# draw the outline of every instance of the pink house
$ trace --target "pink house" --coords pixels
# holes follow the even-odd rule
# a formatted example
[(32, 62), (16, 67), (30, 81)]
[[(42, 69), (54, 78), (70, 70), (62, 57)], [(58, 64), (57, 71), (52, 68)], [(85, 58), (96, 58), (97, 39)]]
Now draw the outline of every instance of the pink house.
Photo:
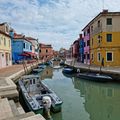
[(84, 63), (86, 64), (90, 64), (90, 29), (87, 25), (82, 31), (84, 32)]

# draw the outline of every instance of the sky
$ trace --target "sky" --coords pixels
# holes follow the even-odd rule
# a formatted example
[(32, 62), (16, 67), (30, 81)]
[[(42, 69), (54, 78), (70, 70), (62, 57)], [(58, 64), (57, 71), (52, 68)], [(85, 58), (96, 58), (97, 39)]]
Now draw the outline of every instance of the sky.
[(120, 12), (120, 0), (0, 0), (0, 23), (7, 22), (13, 28), (14, 28), (17, 33), (21, 33), (27, 36), (32, 36), (30, 37), (38, 38), (40, 43), (51, 44), (55, 50), (59, 50), (61, 47), (64, 48), (68, 49), (73, 42), (78, 39), (79, 35), (82, 31), (81, 30), (100, 12), (104, 9), (108, 9), (110, 11), (115, 11)]

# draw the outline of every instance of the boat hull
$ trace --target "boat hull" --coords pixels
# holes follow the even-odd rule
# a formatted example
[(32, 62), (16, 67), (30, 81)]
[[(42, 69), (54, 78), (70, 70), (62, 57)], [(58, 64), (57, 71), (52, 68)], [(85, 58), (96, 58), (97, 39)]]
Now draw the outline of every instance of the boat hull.
[(57, 104), (57, 105), (51, 107), (52, 112), (56, 113), (61, 111), (62, 107), (62, 102), (61, 104)]
[(85, 73), (87, 74), (83, 73), (80, 73), (76, 76), (82, 79), (84, 79), (98, 82), (108, 82), (112, 81), (112, 78), (108, 76), (100, 75), (101, 76), (93, 74), (89, 74)]
[(74, 73), (73, 69), (64, 68), (62, 72), (66, 74), (70, 74)]

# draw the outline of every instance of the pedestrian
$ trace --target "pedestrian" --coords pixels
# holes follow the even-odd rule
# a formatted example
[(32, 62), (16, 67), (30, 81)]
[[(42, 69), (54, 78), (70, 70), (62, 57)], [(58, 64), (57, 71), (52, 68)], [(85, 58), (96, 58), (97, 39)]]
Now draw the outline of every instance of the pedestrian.
[(104, 58), (102, 58), (101, 65), (102, 66), (104, 67)]

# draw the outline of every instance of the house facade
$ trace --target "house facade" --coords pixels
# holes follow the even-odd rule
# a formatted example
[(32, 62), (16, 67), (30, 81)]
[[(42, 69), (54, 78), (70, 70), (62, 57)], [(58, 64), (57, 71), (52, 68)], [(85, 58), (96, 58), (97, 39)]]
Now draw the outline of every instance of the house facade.
[(90, 27), (88, 26), (86, 27), (82, 30), (84, 34), (84, 64), (90, 64)]
[(79, 57), (79, 40), (75, 40), (77, 41), (74, 41), (73, 46), (72, 44), (73, 57), (74, 58), (78, 59)]
[(14, 34), (12, 42), (12, 55), (13, 63), (15, 63), (19, 61), (26, 60), (30, 60), (31, 59), (33, 55), (31, 54), (32, 52), (32, 43), (26, 39), (24, 35), (20, 34), (18, 34), (14, 33), (13, 36)]
[(12, 65), (11, 52), (11, 39), (9, 33), (10, 28), (8, 24), (7, 23), (3, 23), (1, 24), (0, 25), (0, 68), (2, 68)]
[(106, 10), (104, 10), (104, 11), (98, 14), (88, 25), (90, 28), (90, 34), (91, 46), (90, 45), (91, 52), (91, 64), (93, 64), (101, 66), (103, 63), (105, 67), (106, 66), (120, 66), (120, 12), (109, 12)]
[(79, 53), (80, 59), (78, 60), (82, 63), (84, 63), (84, 40), (82, 34), (80, 34), (79, 39)]
[(40, 60), (41, 59), (45, 61), (51, 59), (53, 56), (53, 50), (52, 46), (48, 44), (49, 45), (40, 43), (39, 46), (40, 50), (39, 51)]
[(26, 37), (26, 39), (32, 43), (32, 54), (35, 56), (33, 57), (39, 59), (39, 48), (40, 50), (39, 46), (38, 39), (37, 39), (30, 37)]

